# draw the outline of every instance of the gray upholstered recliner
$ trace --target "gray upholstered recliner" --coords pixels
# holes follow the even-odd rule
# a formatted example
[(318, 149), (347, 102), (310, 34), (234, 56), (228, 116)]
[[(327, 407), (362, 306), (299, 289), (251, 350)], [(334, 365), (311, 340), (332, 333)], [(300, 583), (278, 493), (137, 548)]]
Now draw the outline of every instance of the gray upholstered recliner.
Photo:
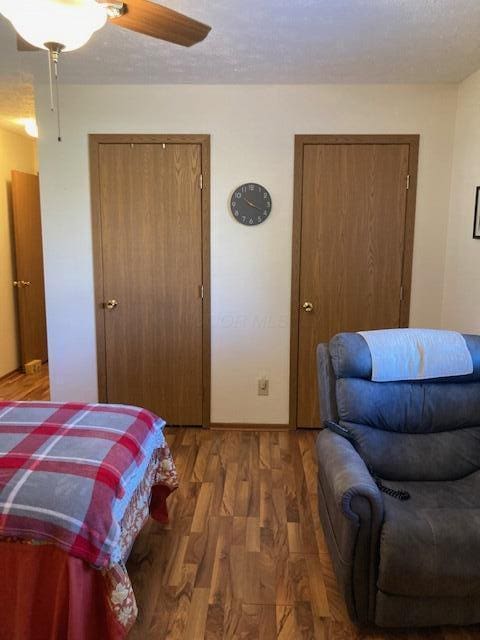
[[(338, 334), (328, 345), (319, 345), (317, 355), (321, 416), (323, 420), (334, 420), (347, 429), (350, 440), (326, 429), (319, 433), (317, 444), (319, 471), (319, 510), (335, 571), (351, 617), (356, 622), (387, 627), (425, 626), (446, 624), (465, 625), (480, 622), (480, 336), (464, 336), (473, 361), (473, 373), (453, 378), (440, 378), (410, 382), (372, 382), (372, 358), (367, 344), (360, 334)], [(386, 487), (408, 491), (410, 499), (401, 501), (380, 491), (372, 475), (379, 476)]]

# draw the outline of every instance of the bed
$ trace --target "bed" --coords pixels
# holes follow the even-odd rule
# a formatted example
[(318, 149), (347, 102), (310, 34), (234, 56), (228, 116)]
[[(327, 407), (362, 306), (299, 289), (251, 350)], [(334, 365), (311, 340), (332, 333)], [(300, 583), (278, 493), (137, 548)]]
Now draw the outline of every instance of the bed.
[(176, 469), (163, 434), (165, 422), (148, 411), (131, 406), (69, 403), (25, 402), (0, 402), (0, 576), (0, 639), (17, 640), (124, 640), (137, 617), (136, 601), (125, 564), (136, 537), (149, 516), (163, 523), (168, 522), (167, 497), (177, 486)]

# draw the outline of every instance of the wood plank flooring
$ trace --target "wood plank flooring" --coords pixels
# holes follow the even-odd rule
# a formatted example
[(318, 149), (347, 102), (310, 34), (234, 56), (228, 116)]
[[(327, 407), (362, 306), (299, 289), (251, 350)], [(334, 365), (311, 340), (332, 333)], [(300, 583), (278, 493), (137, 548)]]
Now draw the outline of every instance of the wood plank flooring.
[(44, 364), (40, 373), (26, 375), (20, 371), (14, 372), (0, 380), (0, 400), (22, 400), (26, 401), (31, 400), (47, 401), (50, 399), (49, 380), (48, 365)]
[(169, 428), (166, 433), (179, 471), (180, 488), (169, 500), (171, 524), (165, 528), (151, 520), (135, 542), (128, 567), (139, 606), (139, 618), (128, 640), (384, 640), (471, 640), (480, 638), (480, 628), (446, 629), (392, 632), (359, 630), (350, 623), (337, 587), (319, 519), (316, 503), (316, 464), (314, 454), (315, 433), (305, 431), (283, 432), (243, 432)]

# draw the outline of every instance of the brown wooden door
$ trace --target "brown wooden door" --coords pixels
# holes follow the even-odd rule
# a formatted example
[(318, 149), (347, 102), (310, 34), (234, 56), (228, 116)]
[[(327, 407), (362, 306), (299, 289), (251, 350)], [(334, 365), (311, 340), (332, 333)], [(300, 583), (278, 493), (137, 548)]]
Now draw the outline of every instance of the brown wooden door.
[(127, 403), (145, 407), (157, 413), (172, 424), (202, 424), (202, 203), (200, 181), (202, 167), (201, 146), (197, 144), (100, 144), (99, 149), (99, 167), (103, 281), (105, 350), (106, 400), (111, 403)]
[(43, 256), (39, 186), (39, 176), (20, 172), (12, 171), (12, 198), (16, 272), (16, 280), (14, 284), (17, 289), (21, 359), (22, 366), (34, 360), (48, 361), (47, 346)]
[(300, 250), (298, 333), (298, 369), (297, 424), (302, 427), (318, 427), (320, 423), (317, 388), (315, 355), (318, 343), (330, 340), (336, 333), (397, 327), (401, 326), (401, 304), (404, 267), (407, 194), (409, 167), (409, 144), (304, 144), (303, 149), (303, 166)]

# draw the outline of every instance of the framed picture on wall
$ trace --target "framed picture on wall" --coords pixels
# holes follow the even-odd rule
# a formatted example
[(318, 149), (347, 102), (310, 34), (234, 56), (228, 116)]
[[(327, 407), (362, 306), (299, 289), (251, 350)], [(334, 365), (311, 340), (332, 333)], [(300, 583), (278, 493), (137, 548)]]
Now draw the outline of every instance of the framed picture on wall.
[(475, 207), (474, 219), (473, 238), (480, 239), (480, 186), (477, 186), (476, 190)]

